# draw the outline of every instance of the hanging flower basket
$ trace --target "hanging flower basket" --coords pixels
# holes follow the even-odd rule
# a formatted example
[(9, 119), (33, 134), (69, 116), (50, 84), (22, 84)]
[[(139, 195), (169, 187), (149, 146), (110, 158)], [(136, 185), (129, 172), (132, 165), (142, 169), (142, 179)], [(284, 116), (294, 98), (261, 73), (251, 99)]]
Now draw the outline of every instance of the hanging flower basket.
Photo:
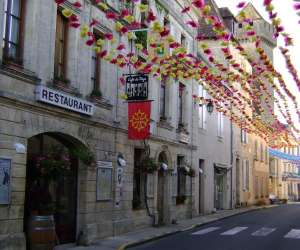
[(65, 148), (59, 147), (52, 147), (50, 151), (46, 154), (42, 154), (37, 156), (36, 159), (36, 164), (35, 166), (38, 171), (40, 178), (49, 183), (54, 180), (65, 174), (71, 170), (71, 161), (69, 152)]
[(78, 147), (80, 148), (71, 149), (70, 151), (70, 155), (77, 158), (85, 164), (89, 166), (91, 166), (95, 164), (95, 157), (93, 153), (88, 149), (83, 147)]
[(149, 174), (151, 174), (158, 170), (158, 165), (154, 158), (149, 157), (145, 157), (147, 158), (142, 159), (140, 163), (142, 173), (143, 172)]
[(196, 177), (196, 171), (192, 168), (190, 168), (188, 173), (186, 174), (192, 178)]

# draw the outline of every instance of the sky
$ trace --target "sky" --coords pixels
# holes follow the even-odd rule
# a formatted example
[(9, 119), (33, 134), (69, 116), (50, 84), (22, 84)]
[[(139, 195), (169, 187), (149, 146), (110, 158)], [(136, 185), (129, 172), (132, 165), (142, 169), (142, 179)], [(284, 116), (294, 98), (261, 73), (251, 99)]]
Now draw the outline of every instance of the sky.
[[(282, 21), (282, 23), (288, 33), (293, 37), (294, 41), (294, 46), (290, 47), (292, 63), (296, 67), (298, 72), (300, 72), (300, 62), (299, 58), (300, 52), (300, 24), (297, 23), (300, 19), (293, 7), (296, 1), (290, 0), (272, 0), (275, 7), (275, 11), (278, 12), (278, 16)], [(280, 52), (278, 48), (274, 52), (274, 63), (275, 67), (283, 76), (287, 85), (290, 90), (296, 97), (300, 106), (300, 93), (295, 82), (291, 77), (286, 67), (285, 61)], [(238, 14), (237, 4), (242, 0), (215, 0), (219, 8), (220, 7), (229, 7), (233, 14)], [(268, 15), (264, 8), (263, 4), (263, 0), (252, 0), (246, 1), (247, 2), (251, 2), (260, 13), (264, 17), (266, 21), (270, 22)], [(296, 114), (293, 114), (293, 121), (297, 128), (300, 128), (300, 122)], [(282, 37), (278, 41), (279, 47), (284, 45)], [(290, 105), (291, 114), (294, 106)]]

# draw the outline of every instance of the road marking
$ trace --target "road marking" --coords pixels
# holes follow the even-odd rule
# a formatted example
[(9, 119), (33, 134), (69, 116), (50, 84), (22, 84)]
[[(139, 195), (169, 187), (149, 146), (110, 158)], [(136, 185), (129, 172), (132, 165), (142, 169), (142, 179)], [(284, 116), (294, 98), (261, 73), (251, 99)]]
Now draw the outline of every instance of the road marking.
[(220, 235), (234, 235), (238, 233), (247, 229), (249, 227), (236, 227), (231, 229), (227, 231), (226, 231)]
[(292, 229), (289, 233), (284, 236), (284, 238), (295, 239), (300, 239), (300, 230), (298, 229)]
[(208, 227), (210, 228), (203, 229), (196, 232), (192, 233), (192, 235), (203, 235), (217, 230), (221, 228), (219, 227)]
[(269, 228), (263, 227), (250, 235), (255, 236), (266, 236), (270, 234), (276, 230), (276, 228)]

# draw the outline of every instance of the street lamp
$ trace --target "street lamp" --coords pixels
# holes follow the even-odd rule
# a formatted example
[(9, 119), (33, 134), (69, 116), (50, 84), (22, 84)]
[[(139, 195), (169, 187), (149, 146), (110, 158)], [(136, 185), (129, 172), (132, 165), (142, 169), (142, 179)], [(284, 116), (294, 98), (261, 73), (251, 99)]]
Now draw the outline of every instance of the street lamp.
[(212, 114), (214, 109), (214, 106), (212, 101), (210, 100), (209, 100), (206, 106), (207, 106), (207, 110), (209, 114)]

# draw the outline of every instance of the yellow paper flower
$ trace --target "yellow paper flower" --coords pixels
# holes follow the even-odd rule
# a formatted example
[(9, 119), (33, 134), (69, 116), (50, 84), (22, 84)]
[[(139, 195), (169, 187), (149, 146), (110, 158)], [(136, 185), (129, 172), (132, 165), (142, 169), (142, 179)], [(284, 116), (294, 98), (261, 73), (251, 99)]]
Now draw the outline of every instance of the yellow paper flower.
[(80, 30), (80, 35), (82, 38), (86, 37), (89, 30), (89, 27), (86, 25), (82, 25), (82, 26)]
[(140, 50), (144, 49), (143, 48), (143, 45), (141, 44), (135, 44), (136, 48)]
[(138, 61), (138, 57), (137, 56), (133, 56), (132, 58), (131, 56), (131, 61), (133, 64), (137, 62)]
[(73, 14), (73, 11), (71, 9), (65, 8), (62, 12), (62, 13), (66, 18), (70, 18)]
[(134, 32), (128, 32), (127, 35), (128, 39), (131, 40), (136, 40), (136, 36), (135, 36)]
[(142, 13), (148, 11), (148, 5), (144, 4), (139, 4), (138, 7), (141, 13), (142, 11)]
[(105, 11), (109, 9), (108, 5), (102, 2), (101, 2), (97, 4), (99, 5), (98, 6), (104, 10), (105, 10)]
[(102, 46), (104, 45), (105, 41), (103, 39), (99, 39), (96, 41), (96, 45), (101, 47)]
[(135, 20), (134, 16), (130, 15), (126, 16), (125, 15), (124, 20), (125, 20), (129, 23), (131, 23)]
[(120, 22), (116, 22), (115, 27), (115, 29), (117, 32), (121, 32), (120, 31), (123, 27), (123, 26)]
[(94, 53), (100, 53), (101, 51), (101, 47), (95, 46), (97, 47), (95, 47), (92, 49), (96, 52)]
[(161, 32), (163, 29), (161, 25), (158, 21), (156, 21), (153, 23), (152, 30), (155, 32)]

